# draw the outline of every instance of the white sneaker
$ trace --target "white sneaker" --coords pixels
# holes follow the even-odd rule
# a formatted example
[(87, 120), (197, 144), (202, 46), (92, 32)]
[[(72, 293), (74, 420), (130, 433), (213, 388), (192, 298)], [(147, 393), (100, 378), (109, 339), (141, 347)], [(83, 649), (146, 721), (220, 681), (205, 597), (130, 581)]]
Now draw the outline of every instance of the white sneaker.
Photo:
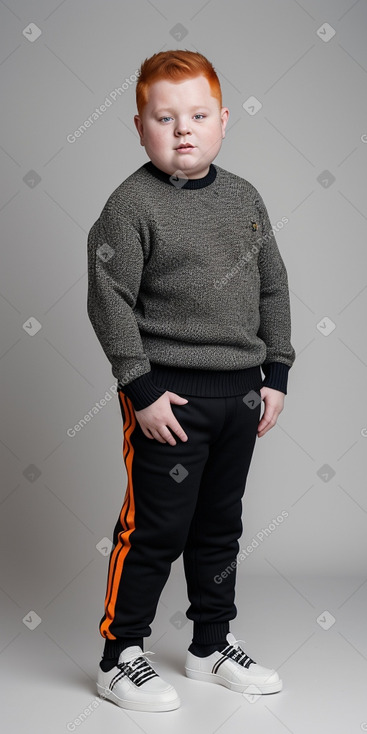
[(149, 663), (146, 656), (155, 653), (150, 651), (144, 652), (140, 646), (135, 645), (125, 648), (120, 654), (117, 665), (107, 672), (103, 672), (99, 664), (98, 669), (98, 677), (97, 688), (99, 695), (123, 708), (146, 712), (167, 711), (178, 708), (181, 703), (177, 692), (173, 686), (162, 679)]
[(262, 667), (253, 661), (244, 651), (238, 643), (245, 640), (236, 640), (233, 634), (229, 632), (226, 637), (228, 644), (221, 652), (217, 651), (206, 657), (199, 657), (188, 651), (185, 667), (186, 676), (190, 678), (215, 683), (225, 686), (231, 690), (254, 696), (254, 695), (278, 692), (282, 689), (282, 682), (275, 670)]

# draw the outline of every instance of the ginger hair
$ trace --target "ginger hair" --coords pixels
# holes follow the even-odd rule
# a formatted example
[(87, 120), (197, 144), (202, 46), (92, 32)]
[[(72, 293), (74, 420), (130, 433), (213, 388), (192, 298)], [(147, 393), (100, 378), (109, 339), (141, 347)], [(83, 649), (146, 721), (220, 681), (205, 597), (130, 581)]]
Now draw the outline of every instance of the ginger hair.
[(148, 92), (150, 85), (157, 81), (164, 79), (174, 82), (179, 82), (184, 80), (202, 75), (208, 80), (212, 96), (218, 100), (220, 109), (222, 106), (222, 94), (219, 79), (213, 66), (209, 60), (200, 53), (187, 50), (167, 50), (169, 51), (159, 52), (150, 57), (145, 59), (140, 68), (136, 89), (136, 103), (139, 116), (141, 117), (148, 100)]

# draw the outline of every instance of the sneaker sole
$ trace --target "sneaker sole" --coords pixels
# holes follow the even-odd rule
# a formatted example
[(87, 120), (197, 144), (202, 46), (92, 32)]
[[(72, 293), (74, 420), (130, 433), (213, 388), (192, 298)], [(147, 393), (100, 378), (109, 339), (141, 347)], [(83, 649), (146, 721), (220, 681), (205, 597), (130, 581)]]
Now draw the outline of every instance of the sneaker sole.
[(97, 683), (97, 689), (99, 696), (105, 700), (115, 704), (122, 708), (138, 711), (153, 712), (170, 711), (178, 708), (181, 704), (180, 698), (178, 697), (171, 701), (165, 702), (160, 701), (154, 702), (133, 701), (119, 698), (114, 692)]
[[(256, 693), (263, 694), (278, 692), (282, 690), (283, 685), (281, 680), (271, 683), (257, 683), (239, 684), (228, 680), (222, 677), (218, 674), (208, 673), (209, 672), (198, 671), (185, 667), (185, 673), (188, 678), (209, 682), (225, 686), (229, 689), (238, 692), (245, 693), (247, 688), (250, 687), (254, 688), (256, 685)], [(250, 694), (254, 694), (254, 691), (250, 689)]]

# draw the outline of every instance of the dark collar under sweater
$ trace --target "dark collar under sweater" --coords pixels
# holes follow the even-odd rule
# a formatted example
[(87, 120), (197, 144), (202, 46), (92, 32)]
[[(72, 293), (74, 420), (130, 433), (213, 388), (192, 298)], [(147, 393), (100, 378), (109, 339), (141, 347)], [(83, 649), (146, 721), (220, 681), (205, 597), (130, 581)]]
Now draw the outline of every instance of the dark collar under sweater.
[[(201, 178), (195, 179), (187, 179), (185, 183), (179, 188), (190, 189), (200, 189), (209, 185), (214, 181), (217, 175), (217, 171), (214, 165), (211, 162), (207, 175)], [(152, 161), (148, 161), (144, 166), (147, 170), (157, 178), (165, 182), (170, 185), (174, 185), (171, 180), (173, 174), (168, 174), (157, 167)]]

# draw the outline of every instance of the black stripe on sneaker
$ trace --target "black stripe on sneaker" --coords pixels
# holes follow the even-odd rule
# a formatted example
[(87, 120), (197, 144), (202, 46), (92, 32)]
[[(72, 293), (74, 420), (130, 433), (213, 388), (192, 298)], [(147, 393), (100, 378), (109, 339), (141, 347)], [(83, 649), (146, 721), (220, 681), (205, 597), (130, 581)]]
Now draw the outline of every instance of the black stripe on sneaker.
[(215, 663), (212, 669), (212, 673), (217, 673), (218, 670), (221, 664), (226, 660), (227, 660), (227, 656), (223, 656), (220, 660)]
[(221, 651), (222, 658), (215, 663), (212, 670), (213, 673), (217, 673), (218, 669), (225, 659), (232, 659), (243, 667), (248, 669), (251, 663), (255, 662), (239, 647), (236, 648), (231, 645), (229, 645)]
[(125, 676), (125, 672), (120, 672), (114, 676), (109, 685), (109, 689), (112, 691), (117, 682), (123, 677)]

